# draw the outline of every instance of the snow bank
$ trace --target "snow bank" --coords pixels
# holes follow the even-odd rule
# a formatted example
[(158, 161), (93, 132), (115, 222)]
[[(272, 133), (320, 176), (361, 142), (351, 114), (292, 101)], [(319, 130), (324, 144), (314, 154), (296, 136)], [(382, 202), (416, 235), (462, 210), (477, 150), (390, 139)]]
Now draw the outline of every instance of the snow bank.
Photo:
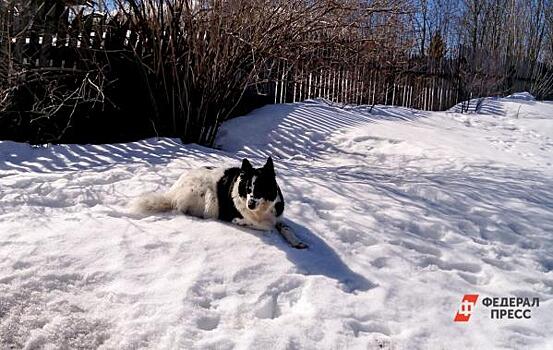
[[(433, 113), (390, 107), (339, 108), (318, 102), (268, 106), (224, 124), (217, 142), (218, 150), (162, 139), (115, 145), (35, 147), (0, 141), (0, 334), (1, 348), (202, 349), (368, 349), (525, 348), (543, 349), (553, 347), (553, 236), (553, 104), (519, 99), (488, 99), (479, 114)], [(258, 165), (272, 154), (287, 204), (287, 221), (311, 247), (306, 251), (291, 249), (275, 232), (260, 233), (218, 222), (171, 215), (137, 217), (129, 213), (127, 203), (143, 192), (166, 190), (185, 169), (205, 165), (237, 166), (241, 157), (249, 157)], [(530, 320), (492, 320), (480, 304), (468, 324), (456, 324), (452, 320), (465, 293), (493, 296), (539, 297), (541, 302)]]
[(535, 97), (531, 94), (528, 92), (518, 92), (520, 93), (515, 93), (510, 95), (505, 98), (510, 99), (511, 99), (527, 101), (535, 101)]

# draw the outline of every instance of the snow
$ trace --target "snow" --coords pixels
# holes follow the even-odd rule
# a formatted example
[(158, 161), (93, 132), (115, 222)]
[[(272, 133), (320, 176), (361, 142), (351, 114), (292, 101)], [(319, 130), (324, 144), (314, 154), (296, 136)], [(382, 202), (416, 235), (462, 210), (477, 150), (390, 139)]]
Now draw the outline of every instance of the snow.
[(529, 101), (535, 101), (535, 97), (528, 92), (518, 92), (520, 93), (515, 93), (508, 96), (507, 95), (507, 99), (515, 99)]
[[(337, 107), (321, 101), (267, 106), (224, 124), (214, 149), (163, 139), (108, 145), (60, 145), (36, 148), (2, 140), (0, 146), (0, 347), (34, 349), (80, 348), (85, 349), (336, 349), (553, 348), (553, 290), (553, 103), (534, 101), (524, 94), (513, 97), (484, 99), (472, 113), (429, 112), (386, 106)], [(235, 166), (246, 156), (259, 166), (269, 154), (274, 158), (278, 178), (285, 197), (287, 221), (310, 246), (308, 250), (293, 250), (274, 232), (261, 233), (223, 223), (175, 215), (140, 216), (129, 211), (129, 203), (141, 193), (166, 190), (187, 169), (204, 165)], [(492, 320), (480, 304), (467, 325), (452, 322), (463, 295), (471, 292), (484, 296), (540, 298), (540, 307), (534, 309), (530, 320)]]

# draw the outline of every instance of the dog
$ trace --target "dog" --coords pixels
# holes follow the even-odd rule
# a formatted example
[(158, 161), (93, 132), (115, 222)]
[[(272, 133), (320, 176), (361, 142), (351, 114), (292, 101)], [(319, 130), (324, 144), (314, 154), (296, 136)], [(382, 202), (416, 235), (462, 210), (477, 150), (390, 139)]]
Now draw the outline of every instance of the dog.
[(205, 167), (188, 171), (182, 175), (166, 194), (152, 194), (141, 197), (135, 205), (136, 209), (143, 213), (155, 213), (171, 211), (176, 211), (187, 215), (207, 219), (215, 219), (258, 230), (269, 230), (276, 228), (291, 246), (298, 249), (304, 249), (308, 246), (298, 238), (289, 226), (283, 223), (284, 199), (276, 180), (274, 165), (270, 156), (263, 167), (255, 169), (247, 159), (243, 159), (241, 167), (223, 168)]

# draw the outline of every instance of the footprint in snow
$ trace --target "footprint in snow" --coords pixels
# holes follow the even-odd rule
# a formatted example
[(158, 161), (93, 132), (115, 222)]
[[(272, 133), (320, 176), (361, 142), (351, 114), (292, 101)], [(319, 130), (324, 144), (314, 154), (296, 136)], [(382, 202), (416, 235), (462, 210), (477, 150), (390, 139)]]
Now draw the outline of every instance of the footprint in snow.
[(305, 282), (303, 278), (295, 277), (283, 277), (272, 284), (268, 286), (266, 292), (260, 296), (257, 303), (258, 306), (255, 312), (255, 317), (263, 319), (275, 319), (286, 313), (291, 312), (300, 299), (302, 294), (303, 287)]

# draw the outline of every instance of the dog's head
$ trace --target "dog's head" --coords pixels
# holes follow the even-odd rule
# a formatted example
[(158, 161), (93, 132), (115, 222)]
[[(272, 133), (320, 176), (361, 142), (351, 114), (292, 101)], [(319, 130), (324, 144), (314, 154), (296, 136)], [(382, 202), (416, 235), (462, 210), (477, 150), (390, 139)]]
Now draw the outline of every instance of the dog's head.
[(260, 209), (265, 208), (276, 200), (278, 195), (278, 188), (272, 159), (269, 157), (263, 167), (259, 168), (253, 168), (251, 164), (247, 159), (243, 159), (240, 176), (239, 191), (240, 197), (246, 201), (248, 209), (254, 211)]

